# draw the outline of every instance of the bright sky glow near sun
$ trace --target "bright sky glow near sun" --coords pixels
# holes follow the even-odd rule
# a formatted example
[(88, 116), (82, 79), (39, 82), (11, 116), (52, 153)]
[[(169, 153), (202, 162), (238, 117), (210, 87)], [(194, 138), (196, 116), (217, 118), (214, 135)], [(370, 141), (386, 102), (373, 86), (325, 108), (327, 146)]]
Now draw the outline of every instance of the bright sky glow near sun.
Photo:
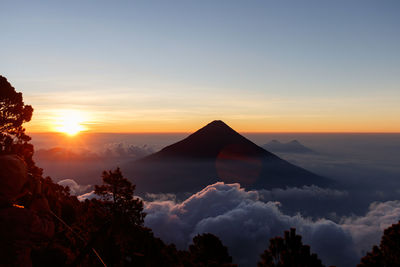
[(71, 136), (73, 136), (83, 131), (87, 130), (87, 128), (83, 125), (87, 119), (85, 119), (85, 115), (81, 112), (76, 110), (58, 110), (54, 111), (55, 116), (52, 124), (55, 126), (53, 130), (57, 132), (61, 132)]
[(400, 132), (400, 0), (369, 1), (340, 0), (336, 1), (239, 1), (233, 0), (177, 1), (10, 1), (1, 1), (0, 16), (0, 74), (6, 77), (17, 90), (23, 92), (25, 102), (35, 108), (33, 119), (27, 126), (29, 132), (61, 131), (72, 135), (82, 131), (99, 132), (190, 132), (215, 119), (222, 119), (238, 131), (245, 132)]

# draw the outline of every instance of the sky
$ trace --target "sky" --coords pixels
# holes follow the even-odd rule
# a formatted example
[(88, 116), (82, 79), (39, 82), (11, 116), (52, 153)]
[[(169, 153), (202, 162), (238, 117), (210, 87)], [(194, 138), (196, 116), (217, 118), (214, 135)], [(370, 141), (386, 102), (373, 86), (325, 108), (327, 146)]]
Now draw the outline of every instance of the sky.
[(93, 132), (190, 132), (215, 119), (221, 119), (240, 132), (400, 132), (400, 2), (395, 0), (373, 1), (341, 1), (238, 1), (234, 0), (174, 1), (16, 1), (0, 0), (0, 74), (6, 77), (17, 90), (23, 92), (25, 103), (33, 106), (35, 110), (32, 121), (27, 124), (28, 132), (62, 131), (68, 123), (78, 123), (82, 130)]

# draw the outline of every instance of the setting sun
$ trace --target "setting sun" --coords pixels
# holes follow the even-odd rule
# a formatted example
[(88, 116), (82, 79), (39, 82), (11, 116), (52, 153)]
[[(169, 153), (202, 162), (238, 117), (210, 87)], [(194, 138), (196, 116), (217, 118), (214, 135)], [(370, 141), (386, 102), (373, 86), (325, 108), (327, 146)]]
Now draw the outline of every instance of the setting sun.
[(78, 111), (74, 110), (62, 110), (64, 111), (60, 111), (58, 115), (56, 116), (55, 129), (57, 132), (61, 132), (71, 136), (78, 134), (78, 133), (86, 130), (88, 129), (84, 126), (85, 118), (84, 114)]

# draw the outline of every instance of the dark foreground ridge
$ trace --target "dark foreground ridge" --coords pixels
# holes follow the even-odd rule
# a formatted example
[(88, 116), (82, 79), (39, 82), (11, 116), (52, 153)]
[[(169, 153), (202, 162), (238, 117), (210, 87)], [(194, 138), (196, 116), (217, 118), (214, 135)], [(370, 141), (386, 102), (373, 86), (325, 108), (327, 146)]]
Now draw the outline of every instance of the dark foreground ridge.
[(235, 131), (221, 120), (215, 120), (184, 139), (142, 159), (136, 161), (122, 167), (129, 178), (131, 176), (141, 192), (175, 193), (188, 192), (195, 192), (208, 185), (220, 181), (231, 183), (237, 182), (247, 189), (265, 189), (269, 188), (311, 185), (325, 186), (329, 183), (329, 179), (319, 176), (284, 160), (255, 144)]

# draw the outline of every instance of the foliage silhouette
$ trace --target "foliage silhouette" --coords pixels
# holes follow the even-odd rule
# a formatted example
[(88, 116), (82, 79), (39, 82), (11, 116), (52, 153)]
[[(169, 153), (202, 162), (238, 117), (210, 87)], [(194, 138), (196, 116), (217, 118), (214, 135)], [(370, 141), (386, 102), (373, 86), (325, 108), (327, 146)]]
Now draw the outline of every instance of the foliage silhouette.
[(316, 254), (310, 254), (310, 246), (302, 244), (302, 237), (296, 234), (295, 228), (291, 228), (290, 231), (284, 231), (284, 238), (280, 237), (277, 237), (270, 239), (270, 244), (268, 249), (264, 251), (261, 255), (261, 259), (258, 263), (258, 267), (317, 267), (324, 267)]
[(16, 92), (15, 88), (10, 84), (6, 78), (0, 75), (0, 154), (16, 154), (23, 158), (27, 164), (30, 172), (34, 174), (41, 174), (41, 170), (35, 166), (32, 158), (33, 154), (33, 146), (28, 143), (31, 139), (25, 132), (25, 129), (22, 124), (30, 121), (32, 117), (33, 109), (30, 105), (25, 105), (23, 101), (22, 92)]
[(98, 186), (97, 184), (95, 187), (95, 193), (101, 197), (105, 204), (107, 206), (111, 209), (113, 216), (122, 219), (130, 221), (133, 225), (143, 225), (145, 215), (143, 212), (143, 202), (137, 198), (134, 198), (133, 194), (136, 186), (129, 181), (125, 178), (123, 176), (119, 168), (115, 169), (117, 170), (103, 171), (102, 175), (103, 181), (103, 185)]
[(237, 266), (232, 264), (232, 258), (233, 257), (229, 256), (227, 247), (224, 246), (218, 237), (209, 233), (204, 234), (195, 236), (193, 239), (193, 244), (189, 246), (189, 251), (191, 255), (192, 261), (197, 266)]
[(361, 260), (360, 264), (356, 265), (359, 267), (391, 267), (400, 266), (400, 221), (396, 224), (394, 224), (385, 230), (383, 235), (379, 246), (373, 246), (372, 251), (367, 253)]

